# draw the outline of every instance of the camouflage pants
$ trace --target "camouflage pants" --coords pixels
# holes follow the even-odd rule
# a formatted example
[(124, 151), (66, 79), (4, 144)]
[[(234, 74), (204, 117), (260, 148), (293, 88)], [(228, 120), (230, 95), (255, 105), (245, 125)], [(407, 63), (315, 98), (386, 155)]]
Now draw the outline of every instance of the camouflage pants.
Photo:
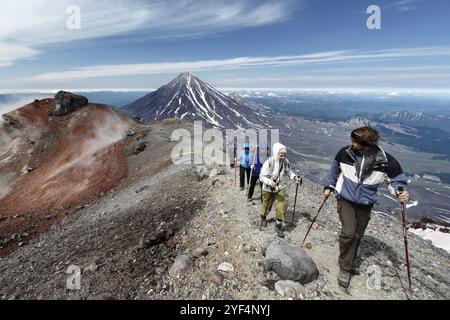
[(283, 189), (277, 193), (273, 193), (265, 191), (262, 191), (262, 199), (263, 197), (262, 205), (262, 209), (261, 216), (267, 216), (270, 212), (272, 208), (274, 202), (276, 202), (275, 208), (276, 212), (276, 219), (282, 221), (284, 220), (284, 217), (288, 207), (285, 195), (285, 190)]

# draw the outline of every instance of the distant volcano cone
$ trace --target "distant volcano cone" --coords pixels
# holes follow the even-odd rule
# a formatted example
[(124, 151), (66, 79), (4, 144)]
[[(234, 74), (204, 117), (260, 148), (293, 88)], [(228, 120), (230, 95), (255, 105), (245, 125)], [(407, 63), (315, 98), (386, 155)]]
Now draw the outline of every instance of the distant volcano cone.
[(248, 106), (220, 92), (193, 75), (189, 72), (184, 72), (167, 84), (161, 87), (157, 90), (123, 107), (126, 112), (151, 122), (169, 118), (178, 118), (190, 121), (203, 121), (205, 126), (220, 128), (250, 128), (258, 127), (263, 125), (257, 112)]

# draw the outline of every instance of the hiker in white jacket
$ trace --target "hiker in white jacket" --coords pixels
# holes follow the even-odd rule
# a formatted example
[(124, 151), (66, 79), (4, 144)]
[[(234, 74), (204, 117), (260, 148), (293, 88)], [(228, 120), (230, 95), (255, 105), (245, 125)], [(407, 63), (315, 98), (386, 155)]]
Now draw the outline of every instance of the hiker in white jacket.
[(286, 156), (287, 150), (285, 146), (279, 143), (275, 143), (273, 147), (273, 156), (268, 159), (264, 164), (261, 170), (260, 177), (260, 181), (263, 182), (261, 224), (261, 228), (267, 227), (266, 217), (270, 213), (274, 201), (276, 201), (276, 229), (278, 237), (284, 237), (282, 229), (282, 224), (288, 206), (285, 197), (285, 189), (287, 186), (287, 180), (290, 179), (300, 183), (302, 179), (291, 170), (290, 164)]

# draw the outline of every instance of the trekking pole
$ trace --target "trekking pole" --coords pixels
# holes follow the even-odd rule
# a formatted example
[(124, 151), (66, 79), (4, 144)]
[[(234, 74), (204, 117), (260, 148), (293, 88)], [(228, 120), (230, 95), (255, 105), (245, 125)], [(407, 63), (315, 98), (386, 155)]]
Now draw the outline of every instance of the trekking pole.
[[(402, 202), (401, 203), (402, 220), (403, 228), (403, 233), (405, 250), (406, 262), (408, 281), (410, 293), (412, 292), (412, 285), (410, 269), (410, 265), (408, 249), (407, 235), (407, 231), (406, 208), (406, 204)], [(403, 193), (404, 189), (403, 187), (400, 187), (396, 190), (400, 193), (399, 194)]]
[[(295, 223), (294, 222), (296, 207), (296, 205), (298, 192), (299, 183), (301, 186), (302, 182), (302, 178), (300, 178), (301, 180), (297, 182), (295, 193), (294, 203), (294, 207), (293, 211), (291, 224)], [(299, 173), (299, 170), (297, 170), (297, 173)]]
[(327, 198), (324, 198), (324, 199), (318, 210), (317, 214), (316, 215), (309, 226), (306, 234), (304, 238), (302, 243), (302, 247), (310, 231), (312, 226), (315, 222), (317, 218), (323, 207), (327, 201)]
[(236, 183), (237, 167), (237, 160), (235, 156), (234, 161), (234, 187), (236, 187)]
[(262, 191), (262, 187), (260, 184), (260, 194), (261, 204), (263, 201), (263, 195)]
[(293, 225), (294, 221), (295, 213), (296, 209), (296, 205), (298, 192), (299, 182), (297, 182), (296, 187), (295, 194), (294, 203), (294, 207), (292, 216), (292, 220), (291, 222)]
[(250, 176), (250, 182), (247, 187), (247, 199), (249, 195), (250, 183), (251, 185), (252, 176), (255, 164), (256, 151), (255, 150), (255, 155), (254, 155), (252, 163), (253, 167), (252, 169), (251, 167)]

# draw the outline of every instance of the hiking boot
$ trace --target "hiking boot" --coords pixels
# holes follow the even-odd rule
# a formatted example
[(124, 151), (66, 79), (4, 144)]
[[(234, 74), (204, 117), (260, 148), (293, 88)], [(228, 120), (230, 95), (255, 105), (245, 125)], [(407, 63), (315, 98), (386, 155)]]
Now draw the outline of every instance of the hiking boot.
[(276, 223), (275, 225), (277, 236), (281, 238), (284, 238), (284, 234), (282, 226), (282, 224), (280, 224)]
[(340, 286), (344, 288), (348, 288), (350, 283), (351, 276), (351, 272), (349, 272), (341, 268), (340, 269), (337, 279)]
[(360, 275), (360, 273), (359, 269), (354, 268), (354, 269), (351, 270), (351, 275)]
[(266, 218), (265, 216), (261, 216), (260, 229), (265, 228), (267, 227), (267, 223)]

